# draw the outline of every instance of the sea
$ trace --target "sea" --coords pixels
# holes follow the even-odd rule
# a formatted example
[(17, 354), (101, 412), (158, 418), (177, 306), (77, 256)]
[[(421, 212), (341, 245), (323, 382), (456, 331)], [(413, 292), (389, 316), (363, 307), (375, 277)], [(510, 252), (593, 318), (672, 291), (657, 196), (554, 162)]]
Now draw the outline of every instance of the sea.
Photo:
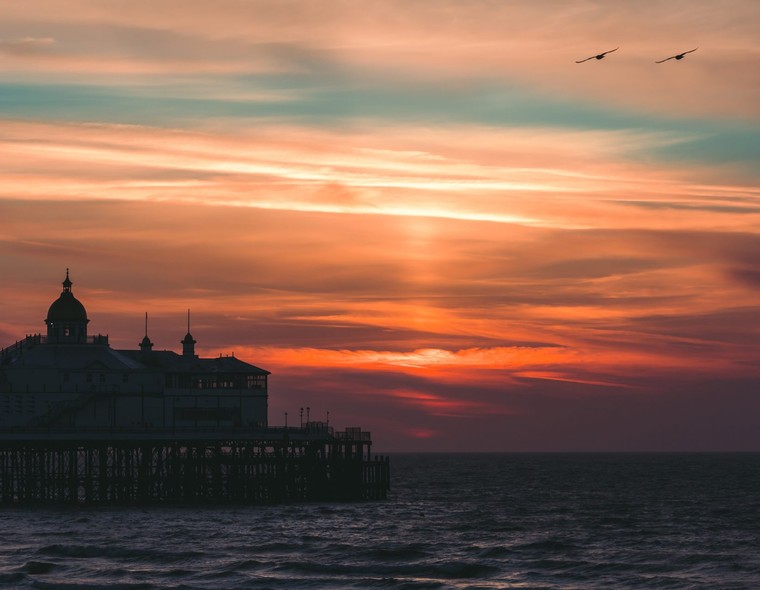
[(760, 589), (760, 454), (526, 454), (391, 454), (392, 488), (388, 500), (371, 502), (290, 504), (256, 506), (234, 505), (52, 508), (48, 507), (0, 508), (0, 586), (6, 588), (63, 589), (448, 589), (606, 589), (659, 588)]

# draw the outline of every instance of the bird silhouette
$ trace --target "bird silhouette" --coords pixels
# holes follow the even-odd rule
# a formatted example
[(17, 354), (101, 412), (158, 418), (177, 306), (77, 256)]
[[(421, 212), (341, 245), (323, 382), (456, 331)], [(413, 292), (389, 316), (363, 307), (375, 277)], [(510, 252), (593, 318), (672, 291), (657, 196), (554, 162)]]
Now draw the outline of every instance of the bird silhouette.
[(585, 59), (578, 61), (574, 62), (577, 63), (582, 63), (589, 60), (594, 59), (600, 60), (604, 58), (607, 54), (615, 51), (620, 48), (619, 47), (612, 50), (607, 51), (594, 56), (589, 57)]
[(671, 59), (674, 59), (679, 60), (683, 59), (686, 54), (696, 51), (699, 48), (696, 48), (691, 50), (675, 55), (659, 61), (654, 62), (657, 63), (662, 63)]

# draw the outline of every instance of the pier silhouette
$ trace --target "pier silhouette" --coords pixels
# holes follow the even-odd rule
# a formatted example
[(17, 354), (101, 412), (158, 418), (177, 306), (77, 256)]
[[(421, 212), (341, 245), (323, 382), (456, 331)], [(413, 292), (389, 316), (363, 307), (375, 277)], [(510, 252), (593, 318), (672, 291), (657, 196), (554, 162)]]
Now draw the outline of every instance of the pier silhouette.
[(84, 306), (74, 295), (68, 269), (61, 293), (50, 307), (46, 318), (47, 334), (31, 334), (0, 351), (0, 503), (47, 503), (253, 502), (385, 499), (389, 485), (388, 457), (371, 457), (371, 434), (356, 426), (339, 431), (327, 423), (302, 418), (298, 427), (268, 425), (268, 372), (231, 355), (205, 359), (197, 355), (189, 321), (180, 354), (167, 350), (155, 350), (146, 327), (138, 349), (113, 350), (106, 335), (88, 335), (89, 320)]

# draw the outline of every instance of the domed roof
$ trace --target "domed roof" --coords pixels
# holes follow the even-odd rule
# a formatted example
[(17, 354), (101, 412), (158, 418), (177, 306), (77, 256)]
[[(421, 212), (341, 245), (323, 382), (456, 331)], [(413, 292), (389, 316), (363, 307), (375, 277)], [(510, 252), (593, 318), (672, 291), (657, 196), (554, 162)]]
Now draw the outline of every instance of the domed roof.
[(69, 273), (67, 268), (66, 278), (63, 282), (63, 290), (59, 298), (52, 303), (48, 310), (46, 322), (62, 322), (60, 321), (88, 322), (86, 310), (82, 303), (74, 297), (71, 291), (72, 283), (69, 278)]

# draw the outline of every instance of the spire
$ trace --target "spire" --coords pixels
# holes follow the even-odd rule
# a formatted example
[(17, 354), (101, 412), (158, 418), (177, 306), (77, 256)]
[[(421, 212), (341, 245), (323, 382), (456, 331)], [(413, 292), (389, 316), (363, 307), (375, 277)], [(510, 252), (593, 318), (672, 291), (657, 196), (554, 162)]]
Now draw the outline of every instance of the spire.
[(67, 268), (66, 271), (66, 277), (62, 284), (63, 286), (63, 291), (64, 293), (69, 292), (71, 291), (72, 283), (69, 277), (69, 268)]
[(140, 349), (144, 352), (148, 352), (152, 350), (153, 344), (148, 336), (148, 314), (146, 311), (145, 316), (145, 335), (140, 344)]
[(185, 337), (181, 342), (183, 345), (183, 356), (195, 356), (195, 352), (194, 345), (196, 344), (196, 340), (194, 340), (190, 332), (190, 311), (188, 308), (187, 317), (187, 333)]

